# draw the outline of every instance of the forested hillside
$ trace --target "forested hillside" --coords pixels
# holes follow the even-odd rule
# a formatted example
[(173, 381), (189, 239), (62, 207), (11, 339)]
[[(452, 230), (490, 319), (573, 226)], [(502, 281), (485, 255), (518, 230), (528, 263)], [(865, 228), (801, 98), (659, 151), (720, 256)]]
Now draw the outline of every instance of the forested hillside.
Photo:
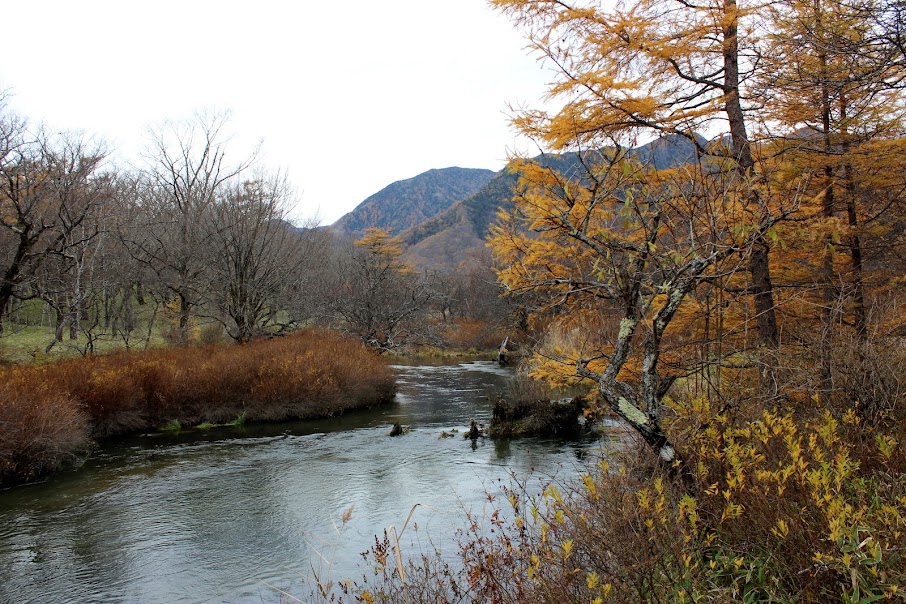
[(330, 227), (333, 232), (342, 235), (361, 236), (367, 228), (381, 228), (395, 235), (401, 231), (414, 227), (446, 210), (453, 204), (477, 191), (490, 180), (494, 174), (492, 170), (452, 168), (433, 169), (412, 178), (395, 182), (369, 197)]
[[(407, 246), (405, 257), (418, 266), (448, 270), (454, 267), (471, 252), (485, 245), (485, 240), (500, 210), (510, 207), (517, 188), (519, 178), (516, 172), (510, 169), (505, 169), (497, 174), (476, 193), (456, 203), (436, 216), (402, 232), (400, 236)], [(631, 150), (631, 154), (641, 162), (662, 169), (694, 161), (696, 154), (695, 145), (685, 137), (669, 136), (660, 138)], [(538, 163), (557, 170), (565, 175), (582, 179), (582, 165), (578, 154), (569, 152), (564, 154), (548, 154), (534, 158)], [(707, 142), (700, 137), (695, 137), (698, 143), (703, 146)]]

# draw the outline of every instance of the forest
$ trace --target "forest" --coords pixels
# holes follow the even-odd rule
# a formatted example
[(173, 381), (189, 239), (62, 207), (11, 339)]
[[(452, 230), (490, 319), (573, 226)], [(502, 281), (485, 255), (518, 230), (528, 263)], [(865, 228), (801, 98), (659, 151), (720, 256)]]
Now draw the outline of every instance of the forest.
[[(512, 125), (543, 152), (539, 157), (513, 157), (507, 169), (516, 182), (487, 234), (486, 249), (467, 258), (452, 272), (420, 270), (404, 261), (405, 241), (379, 229), (366, 229), (354, 240), (286, 220), (294, 196), (284, 175), (227, 155), (226, 116), (199, 114), (192, 122), (166, 122), (153, 130), (142, 167), (114, 168), (103, 145), (82, 136), (49, 134), (5, 110), (0, 118), (0, 199), (2, 203), (0, 307), (4, 351), (16, 337), (38, 332), (44, 340), (18, 349), (40, 363), (60, 348), (89, 358), (102, 350), (234, 341), (246, 347), (302, 328), (335, 327), (380, 354), (408, 345), (479, 350), (513, 337), (524, 351), (521, 378), (583, 393), (587, 418), (618, 418), (627, 444), (571, 486), (550, 486), (538, 497), (511, 486), (495, 514), (464, 532), (457, 564), (430, 550), (406, 562), (386, 537), (369, 552), (374, 572), (360, 583), (342, 583), (347, 596), (363, 602), (869, 602), (904, 599), (906, 532), (905, 298), (900, 294), (906, 269), (905, 8), (899, 0), (786, 0), (752, 5), (735, 1), (635, 0), (615, 4), (550, 0), (490, 0), (527, 38), (530, 50), (555, 72), (545, 109), (512, 107)], [(659, 157), (657, 144), (693, 150), (682, 162)]]
[[(284, 174), (265, 168), (255, 155), (236, 159), (230, 155), (227, 113), (199, 113), (188, 121), (166, 121), (150, 129), (143, 165), (122, 167), (102, 143), (84, 134), (52, 134), (5, 109), (0, 117), (2, 132), (2, 195), (4, 202), (0, 304), (8, 360), (16, 361), (104, 351), (227, 339), (241, 343), (317, 324), (344, 329), (380, 351), (402, 344), (413, 327), (412, 315), (436, 310), (442, 323), (454, 316), (491, 317), (499, 306), (494, 289), (479, 285), (494, 279), (489, 260), (469, 262), (465, 270), (445, 275), (415, 269), (400, 261), (401, 247), (384, 232), (358, 232), (358, 244), (349, 234), (336, 235), (314, 223), (294, 225), (289, 218), (297, 196)], [(441, 343), (443, 335), (422, 329), (416, 338), (423, 344)], [(494, 331), (492, 327), (467, 345), (476, 346)]]

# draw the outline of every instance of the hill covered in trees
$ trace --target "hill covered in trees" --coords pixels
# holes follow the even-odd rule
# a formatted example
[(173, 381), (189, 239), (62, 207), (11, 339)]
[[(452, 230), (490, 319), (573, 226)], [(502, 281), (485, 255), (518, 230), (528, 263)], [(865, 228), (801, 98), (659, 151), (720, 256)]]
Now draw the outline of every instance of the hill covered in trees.
[(454, 203), (476, 192), (495, 175), (492, 170), (450, 167), (441, 169), (433, 169), (411, 178), (395, 182), (369, 197), (330, 227), (335, 234), (361, 236), (367, 228), (381, 228), (393, 234), (414, 227), (446, 210)]
[[(491, 170), (452, 168), (433, 169), (412, 178), (395, 182), (369, 197), (328, 228), (337, 235), (359, 237), (369, 228), (379, 228), (400, 236), (405, 247), (404, 259), (421, 268), (449, 271), (481, 249), (498, 212), (511, 204), (519, 180), (517, 175), (508, 168), (495, 173)], [(634, 149), (630, 152), (641, 161), (661, 169), (688, 163), (696, 157), (695, 144), (685, 137), (672, 135), (662, 137)], [(580, 156), (575, 153), (538, 155), (534, 160), (566, 174), (581, 174)], [(703, 147), (708, 141), (696, 136), (697, 143)]]
[[(485, 240), (500, 210), (510, 206), (519, 181), (518, 174), (509, 169), (504, 169), (494, 175), (492, 179), (471, 196), (454, 203), (447, 209), (428, 219), (404, 231), (400, 235), (407, 247), (405, 257), (418, 266), (446, 270), (453, 268), (467, 256), (485, 245)], [(659, 169), (663, 169), (688, 163), (696, 158), (696, 146), (689, 139), (675, 135), (659, 138), (632, 150), (631, 154), (641, 162)], [(565, 175), (582, 177), (582, 157), (576, 153), (538, 155), (534, 160)], [(707, 141), (701, 137), (695, 137), (700, 146), (706, 145)]]

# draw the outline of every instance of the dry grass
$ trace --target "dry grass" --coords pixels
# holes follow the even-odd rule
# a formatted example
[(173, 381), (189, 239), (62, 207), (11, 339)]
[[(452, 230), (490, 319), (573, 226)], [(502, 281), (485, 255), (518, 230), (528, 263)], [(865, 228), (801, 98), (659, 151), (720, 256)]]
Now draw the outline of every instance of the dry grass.
[(90, 445), (88, 417), (68, 393), (56, 391), (49, 385), (35, 380), (33, 375), (23, 371), (6, 370), (0, 385), (0, 485), (5, 477), (16, 477), (20, 480), (26, 480), (45, 473), (56, 471), (76, 462), (87, 454)]
[(221, 423), (241, 417), (248, 421), (273, 421), (325, 417), (385, 402), (394, 395), (394, 377), (384, 361), (358, 343), (328, 331), (305, 330), (288, 337), (254, 342), (241, 346), (222, 344), (188, 348), (170, 348), (139, 352), (121, 352), (105, 356), (71, 359), (40, 366), (11, 366), (0, 370), (0, 481), (22, 480), (69, 464), (85, 450), (91, 439), (159, 428), (177, 419), (181, 424)]

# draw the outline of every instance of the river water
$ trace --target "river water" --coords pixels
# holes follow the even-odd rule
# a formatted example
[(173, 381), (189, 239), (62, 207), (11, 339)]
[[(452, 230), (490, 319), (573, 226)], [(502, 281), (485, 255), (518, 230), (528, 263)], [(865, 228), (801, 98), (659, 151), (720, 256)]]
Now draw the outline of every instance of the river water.
[[(80, 470), (55, 476), (42, 483), (0, 491), (0, 602), (139, 602), (143, 603), (280, 602), (282, 597), (270, 585), (302, 598), (312, 591), (312, 578), (357, 579), (365, 572), (360, 554), (388, 527), (401, 528), (414, 505), (419, 504), (401, 541), (414, 551), (431, 543), (452, 554), (456, 551), (454, 533), (465, 525), (465, 511), (480, 514), (488, 504), (487, 493), (497, 493), (516, 476), (537, 487), (548, 480), (570, 481), (600, 446), (598, 440), (528, 439), (471, 442), (461, 437), (470, 420), (487, 421), (491, 412), (488, 397), (505, 388), (512, 373), (488, 361), (441, 366), (398, 366), (399, 392), (393, 406), (328, 420), (140, 437), (105, 444)], [(387, 435), (394, 421), (412, 427), (406, 435), (392, 438)], [(453, 438), (440, 438), (442, 430), (460, 432)], [(351, 508), (349, 520), (344, 524), (340, 517)]]

